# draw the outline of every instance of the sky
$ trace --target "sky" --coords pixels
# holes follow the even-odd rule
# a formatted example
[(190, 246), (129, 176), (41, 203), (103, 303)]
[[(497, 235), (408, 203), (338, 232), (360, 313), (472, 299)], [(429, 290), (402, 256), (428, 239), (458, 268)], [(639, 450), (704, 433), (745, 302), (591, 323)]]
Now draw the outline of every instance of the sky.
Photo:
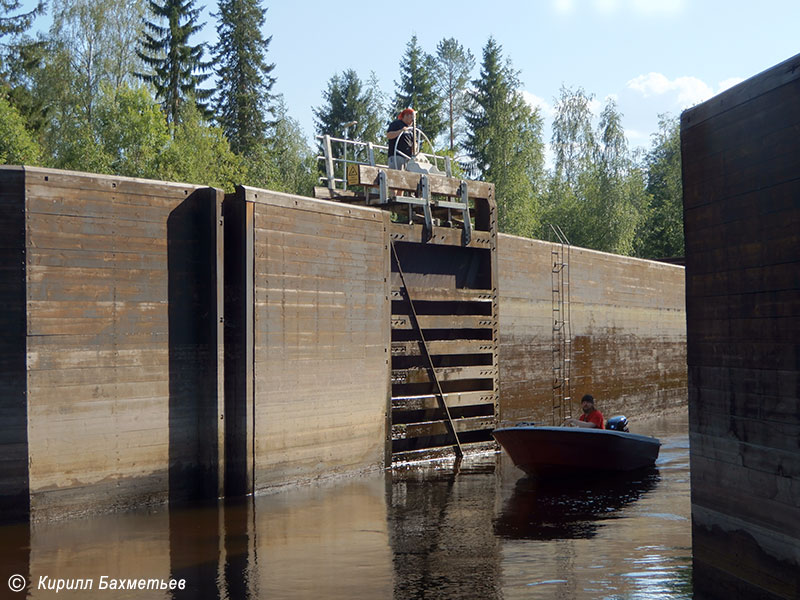
[[(313, 109), (323, 104), (322, 94), (332, 76), (352, 67), (364, 81), (374, 72), (384, 93), (392, 97), (400, 77), (399, 66), (409, 40), (416, 33), (421, 48), (433, 54), (440, 39), (454, 37), (475, 55), (477, 76), (484, 46), (491, 35), (520, 75), (524, 97), (541, 111), (545, 124), (545, 141), (549, 141), (553, 105), (561, 87), (580, 88), (593, 96), (597, 114), (609, 97), (615, 99), (631, 147), (649, 147), (661, 113), (678, 116), (680, 112), (800, 52), (800, 0), (496, 0), (448, 2), (408, 0), (401, 3), (315, 0), (261, 0), (267, 11), (263, 35), (272, 37), (266, 59), (275, 64), (273, 92), (283, 94), (290, 116), (297, 120), (311, 141), (315, 132)], [(196, 0), (206, 22), (201, 40), (215, 42), (213, 14), (217, 3)]]

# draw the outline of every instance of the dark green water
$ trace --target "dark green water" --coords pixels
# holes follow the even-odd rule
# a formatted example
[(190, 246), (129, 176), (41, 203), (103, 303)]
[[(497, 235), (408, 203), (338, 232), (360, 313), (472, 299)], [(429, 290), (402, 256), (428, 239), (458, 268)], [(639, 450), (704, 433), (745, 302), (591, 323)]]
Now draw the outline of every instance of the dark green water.
[[(284, 490), (242, 502), (194, 509), (162, 509), (37, 525), (29, 532), (20, 526), (0, 528), (6, 555), (13, 558), (4, 567), (0, 598), (48, 598), (345, 599), (506, 599), (527, 598), (600, 599), (691, 599), (691, 549), (688, 435), (685, 413), (631, 425), (633, 431), (661, 437), (662, 449), (655, 469), (634, 476), (581, 483), (541, 484), (524, 476), (502, 453), (467, 458), (457, 467), (451, 462), (411, 467)], [(98, 589), (102, 578), (184, 580), (184, 590)], [(92, 590), (47, 590), (47, 582), (60, 581), (92, 580)], [(23, 571), (28, 588), (15, 594), (5, 586), (9, 575)]]

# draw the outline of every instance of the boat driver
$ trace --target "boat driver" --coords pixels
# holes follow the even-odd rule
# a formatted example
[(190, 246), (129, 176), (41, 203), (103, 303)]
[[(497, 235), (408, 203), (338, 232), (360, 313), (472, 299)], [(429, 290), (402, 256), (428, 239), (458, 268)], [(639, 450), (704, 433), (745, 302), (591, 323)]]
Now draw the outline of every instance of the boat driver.
[(578, 427), (604, 429), (604, 416), (594, 405), (594, 399), (592, 395), (587, 394), (582, 397), (581, 403), (582, 413), (578, 419), (572, 417), (565, 419), (563, 425)]

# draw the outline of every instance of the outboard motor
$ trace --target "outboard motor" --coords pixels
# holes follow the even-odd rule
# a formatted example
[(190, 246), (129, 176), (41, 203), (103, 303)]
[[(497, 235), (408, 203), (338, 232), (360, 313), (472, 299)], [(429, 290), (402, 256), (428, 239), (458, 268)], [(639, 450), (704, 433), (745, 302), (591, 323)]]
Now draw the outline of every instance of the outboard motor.
[(626, 417), (622, 415), (618, 415), (609, 418), (606, 422), (605, 428), (609, 430), (613, 430), (617, 431), (628, 432), (628, 421)]

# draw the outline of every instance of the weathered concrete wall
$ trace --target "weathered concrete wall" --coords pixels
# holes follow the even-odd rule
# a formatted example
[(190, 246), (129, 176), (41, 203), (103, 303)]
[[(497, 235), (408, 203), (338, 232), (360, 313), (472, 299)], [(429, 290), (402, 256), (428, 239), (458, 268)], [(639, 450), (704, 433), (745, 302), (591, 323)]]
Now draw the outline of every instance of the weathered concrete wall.
[(800, 306), (800, 54), (683, 114), (681, 125), (686, 246), (688, 345), (693, 529), (694, 584), (696, 593), (712, 598), (800, 598)]
[[(687, 395), (685, 342), (684, 271), (682, 267), (614, 255), (573, 247), (568, 258), (572, 338), (572, 379), (573, 413), (579, 412), (579, 399), (585, 393), (592, 393), (606, 416), (622, 413), (628, 416), (644, 415), (685, 404)], [(551, 276), (555, 244), (503, 235), (498, 244), (500, 307), (500, 362), (501, 418), (508, 421), (533, 420), (550, 423), (552, 411), (553, 352), (552, 347), (553, 307)]]
[(241, 400), (252, 405), (254, 490), (343, 471), (382, 467), (385, 460), (389, 388), (390, 307), (388, 274), (390, 270), (386, 231), (388, 212), (248, 188), (242, 188), (225, 203), (250, 205), (251, 220), (244, 235), (251, 236), (252, 261), (248, 269), (252, 275), (252, 396)]
[[(9, 426), (0, 433), (3, 467), (0, 494), (8, 515), (43, 517), (56, 513), (105, 509), (144, 502), (239, 494), (334, 473), (384, 467), (390, 447), (391, 260), (388, 212), (242, 187), (223, 202), (219, 190), (177, 184), (47, 170), (4, 167), (0, 171), (4, 337), (0, 346), (3, 416)], [(594, 392), (607, 413), (649, 411), (680, 403), (685, 397), (681, 268), (573, 248), (570, 260), (574, 346), (573, 390)], [(501, 408), (504, 419), (549, 419), (551, 395), (551, 244), (503, 236), (498, 243)], [(408, 271), (425, 273), (417, 264)]]
[[(218, 319), (222, 297), (216, 280), (215, 257), (219, 255), (221, 194), (208, 188), (40, 169), (5, 168), (0, 171), (2, 194), (19, 230), (13, 230), (14, 247), (2, 273), (14, 292), (12, 312), (25, 334), (4, 342), (11, 356), (4, 363), (4, 383), (16, 388), (13, 395), (3, 393), (3, 403), (11, 418), (4, 422), (4, 440), (15, 468), (2, 481), (16, 489), (27, 480), (31, 517), (40, 518), (52, 513), (123, 506), (171, 496), (216, 495), (217, 451)], [(27, 430), (25, 465), (16, 460)]]

